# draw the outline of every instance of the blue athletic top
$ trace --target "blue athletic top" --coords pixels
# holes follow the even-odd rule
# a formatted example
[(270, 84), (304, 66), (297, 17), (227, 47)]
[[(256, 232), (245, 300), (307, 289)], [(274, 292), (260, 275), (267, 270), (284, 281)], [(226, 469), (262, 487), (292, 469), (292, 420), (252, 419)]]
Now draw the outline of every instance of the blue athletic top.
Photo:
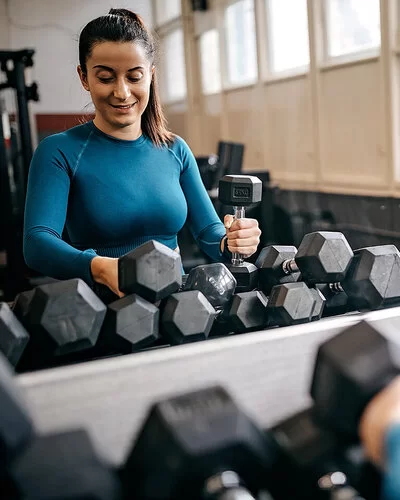
[(393, 424), (386, 434), (385, 439), (386, 469), (384, 473), (383, 481), (382, 500), (400, 500), (400, 424)]
[[(177, 233), (183, 226), (187, 217), (190, 229), (200, 248), (214, 261), (225, 260), (220, 250), (220, 242), (226, 231), (213, 206), (202, 182), (195, 158), (184, 140), (177, 136), (171, 146), (157, 147), (144, 135), (135, 140), (121, 140), (101, 132), (92, 121), (64, 132), (47, 137), (39, 144), (31, 163), (25, 209), (24, 234), (24, 257), (29, 267), (45, 275), (60, 279), (81, 278), (91, 285), (93, 281), (90, 270), (90, 262), (96, 255), (112, 257), (118, 257), (153, 238), (172, 249), (177, 247)], [(61, 239), (66, 228), (68, 242)]]

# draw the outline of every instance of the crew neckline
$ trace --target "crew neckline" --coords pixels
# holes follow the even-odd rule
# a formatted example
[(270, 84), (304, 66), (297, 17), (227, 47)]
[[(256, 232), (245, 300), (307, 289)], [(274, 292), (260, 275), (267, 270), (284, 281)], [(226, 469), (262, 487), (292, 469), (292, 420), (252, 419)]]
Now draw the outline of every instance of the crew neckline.
[(112, 142), (117, 143), (122, 146), (131, 147), (140, 145), (145, 142), (146, 138), (143, 133), (136, 139), (132, 140), (128, 140), (117, 138), (102, 131), (94, 124), (93, 120), (86, 123), (92, 130), (97, 135)]

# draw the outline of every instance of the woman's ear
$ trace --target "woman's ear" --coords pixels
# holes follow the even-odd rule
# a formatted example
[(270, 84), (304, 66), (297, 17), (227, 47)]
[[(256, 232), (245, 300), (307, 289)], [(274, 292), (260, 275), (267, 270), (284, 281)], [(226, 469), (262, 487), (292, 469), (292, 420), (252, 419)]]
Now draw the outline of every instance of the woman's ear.
[(86, 91), (90, 91), (89, 86), (87, 80), (87, 76), (83, 71), (80, 65), (77, 66), (77, 71), (81, 82), (83, 87)]

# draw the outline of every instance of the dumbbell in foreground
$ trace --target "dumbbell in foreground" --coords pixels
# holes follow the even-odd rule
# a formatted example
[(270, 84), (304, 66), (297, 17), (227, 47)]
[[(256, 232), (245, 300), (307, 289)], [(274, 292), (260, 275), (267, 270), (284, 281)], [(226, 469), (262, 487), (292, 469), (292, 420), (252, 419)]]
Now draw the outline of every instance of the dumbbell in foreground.
[[(240, 219), (245, 217), (245, 208), (249, 206), (260, 202), (262, 198), (262, 183), (260, 179), (254, 176), (238, 175), (225, 175), (219, 182), (219, 192), (218, 197), (221, 202), (226, 205), (233, 206), (234, 214), (234, 219)], [(254, 264), (244, 261), (243, 256), (238, 253), (233, 253), (231, 261), (227, 266), (237, 281), (237, 285), (236, 292), (250, 291), (256, 288), (258, 283), (258, 269)]]
[[(389, 342), (380, 332), (378, 322), (371, 324), (363, 321), (349, 327), (343, 332), (322, 344), (319, 349), (315, 364), (311, 388), (311, 395), (314, 401), (314, 412), (318, 421), (335, 432), (342, 440), (358, 441), (358, 424), (363, 411), (372, 398), (398, 376), (399, 370), (392, 360)], [(400, 323), (398, 318), (391, 318), (391, 322), (399, 329)]]
[(102, 459), (98, 457), (86, 432), (82, 430), (78, 430), (44, 436), (37, 435), (30, 416), (19, 390), (14, 380), (11, 366), (0, 352), (0, 496), (6, 500), (88, 500), (121, 500), (121, 488), (115, 471), (108, 467)]
[(167, 399), (154, 405), (149, 412), (137, 439), (121, 471), (121, 476), (126, 498), (134, 498), (138, 500), (179, 500), (183, 499), (234, 500), (254, 500), (255, 496), (263, 489), (274, 460), (267, 438), (249, 418), (237, 406), (225, 390), (220, 387), (214, 387)]
[(270, 429), (268, 433), (276, 446), (276, 459), (269, 489), (275, 500), (285, 500), (292, 497), (298, 500), (332, 500), (336, 499), (357, 500), (364, 500), (356, 490), (362, 488), (367, 491), (370, 484), (365, 484), (365, 462), (359, 459), (358, 449), (348, 453), (344, 452), (334, 433), (317, 425), (315, 421), (312, 408), (300, 412), (282, 421)]

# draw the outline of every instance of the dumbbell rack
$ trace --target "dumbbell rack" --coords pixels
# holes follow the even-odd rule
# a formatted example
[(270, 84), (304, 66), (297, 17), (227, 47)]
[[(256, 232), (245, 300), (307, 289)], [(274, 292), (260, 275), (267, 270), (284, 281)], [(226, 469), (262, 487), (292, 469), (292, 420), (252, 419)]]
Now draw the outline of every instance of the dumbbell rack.
[(380, 322), (390, 338), (395, 339), (400, 329), (393, 326), (393, 319), (398, 317), (400, 326), (400, 307), (363, 314), (347, 315), (325, 319), (312, 323), (273, 329), (191, 344), (91, 362), (21, 375), (16, 377), (25, 394), (39, 432), (49, 432), (82, 427), (88, 430), (95, 442), (99, 452), (114, 465), (122, 463), (129, 447), (141, 424), (151, 403), (169, 396), (218, 383), (227, 388), (239, 404), (265, 428), (309, 405), (308, 391), (317, 346), (346, 327), (363, 319)]

